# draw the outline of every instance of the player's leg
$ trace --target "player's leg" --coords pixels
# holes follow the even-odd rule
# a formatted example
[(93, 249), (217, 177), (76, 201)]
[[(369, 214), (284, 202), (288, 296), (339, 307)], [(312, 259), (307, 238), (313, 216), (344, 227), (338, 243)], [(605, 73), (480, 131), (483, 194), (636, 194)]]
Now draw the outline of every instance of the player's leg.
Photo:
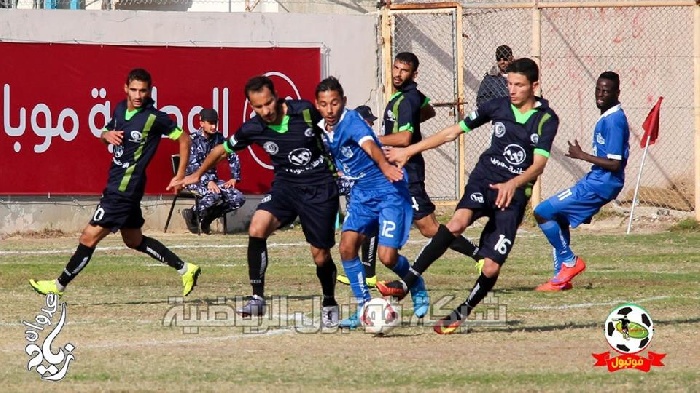
[[(496, 209), (490, 211), (489, 220), (482, 232), (480, 255), (484, 257), (485, 262), (482, 270), (466, 300), (447, 316), (438, 321), (434, 327), (434, 331), (439, 334), (453, 334), (461, 324), (470, 314), (475, 307), (482, 301), (495, 285), (499, 275), (501, 267), (506, 260), (513, 247), (519, 225), (522, 221), (528, 200), (523, 191), (519, 189), (510, 204), (505, 210)], [(490, 206), (494, 204), (497, 193), (493, 191), (488, 194), (487, 198)]]
[[(439, 225), (435, 215), (436, 206), (432, 202), (425, 188), (424, 182), (412, 182), (409, 186), (414, 217), (414, 224), (424, 237), (432, 238), (437, 233)], [(449, 248), (473, 259), (479, 264), (478, 251), (478, 247), (462, 234), (459, 234)]]
[(321, 286), (323, 297), (322, 305), (323, 309), (322, 320), (324, 327), (332, 327), (338, 324), (339, 310), (335, 297), (335, 285), (337, 274), (337, 268), (332, 258), (330, 250), (335, 244), (335, 221), (339, 206), (339, 198), (337, 188), (333, 181), (326, 184), (313, 187), (300, 187), (294, 198), (294, 206), (299, 217), (301, 226), (306, 240), (311, 246), (311, 251), (316, 267), (316, 274)]
[[(30, 284), (36, 292), (45, 295), (51, 293), (62, 295), (68, 285), (87, 265), (91, 258), (98, 243), (112, 231), (110, 229), (89, 223), (83, 230), (79, 238), (79, 242), (78, 246), (62, 272), (56, 280), (36, 280), (30, 279)], [(102, 208), (98, 204), (98, 211)]]
[(377, 242), (377, 235), (373, 236), (366, 236), (361, 245), (361, 260), (364, 266), (366, 278), (367, 287), (375, 287), (377, 281), (376, 272), (377, 250), (378, 243)]

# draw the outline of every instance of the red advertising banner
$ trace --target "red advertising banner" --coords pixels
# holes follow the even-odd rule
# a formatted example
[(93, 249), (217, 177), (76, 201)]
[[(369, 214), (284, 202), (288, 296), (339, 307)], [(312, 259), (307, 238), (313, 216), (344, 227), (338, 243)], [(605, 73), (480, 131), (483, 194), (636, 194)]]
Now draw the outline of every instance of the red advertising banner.
[[(187, 133), (199, 129), (198, 113), (204, 107), (214, 107), (219, 113), (219, 128), (226, 137), (253, 114), (243, 92), (245, 82), (252, 76), (265, 74), (271, 77), (280, 97), (313, 98), (314, 90), (320, 78), (320, 48), (234, 48), (127, 46), (0, 42), (2, 86), (3, 129), (0, 133), (0, 175), (6, 181), (0, 182), (0, 195), (26, 195), (47, 194), (70, 195), (99, 195), (106, 183), (111, 154), (99, 139), (100, 131), (109, 119), (116, 104), (125, 98), (124, 85), (127, 74), (132, 68), (145, 68), (151, 73), (153, 80), (153, 96), (159, 109), (171, 115)], [(267, 155), (258, 146), (239, 152), (243, 176), (237, 187), (247, 194), (262, 194), (268, 190), (273, 174)], [(172, 176), (170, 155), (178, 153), (178, 144), (164, 138), (148, 170), (147, 194), (166, 194), (165, 188)], [(230, 175), (224, 160), (219, 169), (222, 178), (228, 179)]]

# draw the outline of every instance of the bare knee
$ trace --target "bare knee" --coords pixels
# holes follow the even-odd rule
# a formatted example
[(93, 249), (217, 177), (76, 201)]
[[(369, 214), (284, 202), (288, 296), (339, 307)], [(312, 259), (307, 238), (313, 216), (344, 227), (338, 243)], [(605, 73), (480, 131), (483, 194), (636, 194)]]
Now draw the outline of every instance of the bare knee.
[(323, 249), (312, 247), (312, 257), (314, 261), (314, 263), (318, 266), (323, 266), (327, 261), (331, 260), (331, 253), (329, 249)]
[(500, 272), (501, 265), (489, 258), (485, 258), (484, 263), (482, 270), (482, 275), (483, 273), (486, 277), (493, 278), (498, 277), (498, 276)]
[(381, 263), (388, 267), (393, 267), (396, 263), (398, 259), (398, 250), (393, 248), (380, 246), (378, 249), (377, 256)]

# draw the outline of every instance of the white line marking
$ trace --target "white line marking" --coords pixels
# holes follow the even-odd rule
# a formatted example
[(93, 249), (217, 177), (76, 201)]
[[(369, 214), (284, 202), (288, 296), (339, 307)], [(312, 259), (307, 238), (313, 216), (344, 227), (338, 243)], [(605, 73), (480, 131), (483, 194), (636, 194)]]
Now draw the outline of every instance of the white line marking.
[[(609, 305), (615, 305), (630, 302), (625, 300), (620, 300), (616, 301), (599, 303), (588, 303), (570, 304), (555, 306), (532, 306), (528, 308), (536, 310), (560, 310), (582, 308), (586, 308)], [(670, 296), (657, 296), (644, 299), (640, 299), (633, 302), (637, 303), (648, 302), (658, 300), (662, 300), (667, 299), (672, 297)]]

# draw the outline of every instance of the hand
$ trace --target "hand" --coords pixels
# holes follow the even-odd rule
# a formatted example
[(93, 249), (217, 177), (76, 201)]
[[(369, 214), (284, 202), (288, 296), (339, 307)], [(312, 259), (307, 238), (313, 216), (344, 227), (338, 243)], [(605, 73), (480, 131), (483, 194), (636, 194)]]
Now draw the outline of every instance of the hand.
[(392, 182), (399, 181), (403, 179), (403, 171), (399, 167), (387, 163), (387, 164), (381, 166), (380, 168), (382, 172), (388, 180)]
[(490, 184), (490, 188), (498, 191), (497, 197), (495, 202), (496, 206), (502, 210), (505, 210), (510, 204), (517, 188), (517, 186), (513, 180), (510, 180), (504, 183), (494, 184)]
[(111, 144), (115, 146), (117, 146), (121, 145), (123, 137), (123, 131), (120, 131), (112, 130), (110, 131), (106, 131), (101, 134), (102, 139)]
[(212, 181), (209, 181), (207, 184), (207, 188), (210, 192), (219, 194), (218, 193), (221, 191), (216, 182)]
[(178, 178), (178, 176), (173, 177), (169, 184), (166, 188), (167, 191), (173, 189), (177, 191), (184, 187), (186, 185), (197, 183), (200, 177), (193, 174), (182, 178)]
[(386, 159), (390, 162), (396, 164), (400, 168), (404, 166), (410, 157), (406, 153), (405, 148), (401, 148), (384, 146), (383, 149)]
[(583, 151), (580, 145), (579, 144), (578, 140), (575, 139), (573, 145), (570, 140), (568, 143), (569, 146), (568, 153), (564, 155), (568, 157), (576, 159), (583, 159), (585, 153)]
[(230, 179), (223, 184), (223, 188), (229, 189), (230, 188), (235, 188), (236, 180), (234, 179)]

